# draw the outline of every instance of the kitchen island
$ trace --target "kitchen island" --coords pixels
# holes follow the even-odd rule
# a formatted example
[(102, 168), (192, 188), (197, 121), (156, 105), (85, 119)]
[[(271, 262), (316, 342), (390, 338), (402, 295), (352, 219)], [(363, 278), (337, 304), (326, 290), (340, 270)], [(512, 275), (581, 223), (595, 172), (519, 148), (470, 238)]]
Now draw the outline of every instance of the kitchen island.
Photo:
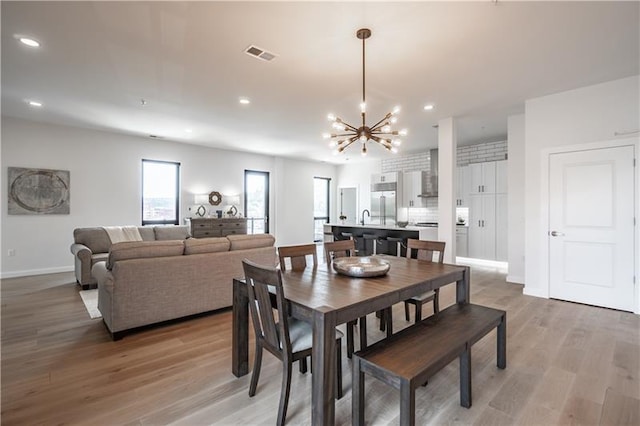
[[(329, 233), (333, 235), (333, 240), (341, 240), (346, 238), (342, 233), (348, 233), (353, 235), (359, 255), (369, 255), (373, 253), (373, 244), (376, 244), (376, 253), (383, 254), (397, 255), (397, 243), (394, 241), (387, 241), (387, 238), (402, 238), (405, 243), (408, 238), (426, 240), (437, 240), (437, 226), (433, 227), (410, 226), (402, 227), (389, 225), (369, 224), (360, 225), (358, 224), (326, 224), (324, 229), (330, 229)], [(405, 256), (405, 248), (401, 247), (401, 256)], [(364, 239), (365, 234), (375, 237), (371, 239)]]

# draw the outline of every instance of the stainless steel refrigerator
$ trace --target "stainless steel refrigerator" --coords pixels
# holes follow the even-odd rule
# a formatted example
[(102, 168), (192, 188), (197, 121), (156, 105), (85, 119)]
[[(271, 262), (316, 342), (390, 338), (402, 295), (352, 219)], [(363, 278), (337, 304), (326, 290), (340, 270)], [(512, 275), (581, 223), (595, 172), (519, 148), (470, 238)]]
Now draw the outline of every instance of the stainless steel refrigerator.
[(396, 222), (397, 208), (397, 182), (385, 182), (383, 183), (374, 183), (371, 187), (371, 224), (377, 224), (395, 226)]

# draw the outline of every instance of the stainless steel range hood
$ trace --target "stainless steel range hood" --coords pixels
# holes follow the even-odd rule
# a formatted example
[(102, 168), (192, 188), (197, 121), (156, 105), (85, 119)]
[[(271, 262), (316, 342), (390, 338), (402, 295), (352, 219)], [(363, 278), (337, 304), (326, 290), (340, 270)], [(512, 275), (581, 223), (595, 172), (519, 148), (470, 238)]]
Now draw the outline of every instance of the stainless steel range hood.
[(426, 185), (423, 185), (423, 193), (418, 196), (425, 198), (438, 198), (438, 149), (430, 149), (430, 169), (428, 175), (426, 179)]

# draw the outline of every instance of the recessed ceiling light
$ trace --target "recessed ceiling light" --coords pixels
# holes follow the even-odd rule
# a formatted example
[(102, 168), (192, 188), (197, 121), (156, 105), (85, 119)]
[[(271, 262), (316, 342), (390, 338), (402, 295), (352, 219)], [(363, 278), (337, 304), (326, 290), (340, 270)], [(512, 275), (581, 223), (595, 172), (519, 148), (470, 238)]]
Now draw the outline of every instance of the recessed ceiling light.
[(250, 104), (250, 100), (248, 98), (242, 97), (239, 100), (240, 104), (246, 105)]
[(38, 47), (41, 45), (40, 44), (37, 40), (26, 37), (19, 37), (19, 41), (24, 44), (30, 47)]
[(41, 102), (30, 100), (32, 101), (28, 101), (28, 103), (30, 106), (37, 107), (42, 107), (42, 103)]
[(428, 104), (424, 106), (424, 110), (429, 111), (434, 109), (434, 105), (432, 104)]

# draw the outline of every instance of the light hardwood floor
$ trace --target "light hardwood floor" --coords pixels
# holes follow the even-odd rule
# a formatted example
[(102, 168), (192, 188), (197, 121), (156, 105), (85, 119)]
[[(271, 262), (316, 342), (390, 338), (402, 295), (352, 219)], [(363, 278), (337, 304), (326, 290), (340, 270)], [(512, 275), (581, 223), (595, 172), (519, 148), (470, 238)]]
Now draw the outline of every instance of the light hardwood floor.
[[(238, 379), (231, 374), (231, 314), (230, 310), (130, 335), (113, 343), (101, 321), (90, 319), (82, 303), (71, 273), (1, 280), (2, 308), (2, 425), (65, 424), (106, 425), (151, 424), (203, 425), (208, 424), (273, 424), (276, 418), (281, 376), (280, 362), (266, 353), (256, 397), (248, 398), (249, 375)], [(640, 424), (640, 317), (632, 314), (565, 302), (522, 296), (522, 286), (505, 282), (505, 274), (491, 268), (472, 267), (471, 302), (507, 310), (508, 314), (508, 363), (506, 371), (495, 368), (495, 331), (476, 344), (472, 352), (473, 380), (473, 405), (469, 410), (459, 406), (457, 361), (450, 364), (416, 392), (417, 424), (551, 425), (556, 424)], [(398, 393), (368, 376), (366, 382), (366, 418), (368, 424), (398, 424)], [(311, 374), (301, 375), (294, 369), (287, 424), (310, 424)], [(351, 401), (351, 363), (343, 358), (345, 397), (336, 403), (336, 424), (350, 425)], [(394, 327), (404, 327), (403, 305), (394, 306)], [(376, 327), (369, 326), (370, 341), (383, 337)], [(452, 290), (443, 294), (444, 306), (453, 299)], [(368, 323), (377, 324), (372, 315)]]

